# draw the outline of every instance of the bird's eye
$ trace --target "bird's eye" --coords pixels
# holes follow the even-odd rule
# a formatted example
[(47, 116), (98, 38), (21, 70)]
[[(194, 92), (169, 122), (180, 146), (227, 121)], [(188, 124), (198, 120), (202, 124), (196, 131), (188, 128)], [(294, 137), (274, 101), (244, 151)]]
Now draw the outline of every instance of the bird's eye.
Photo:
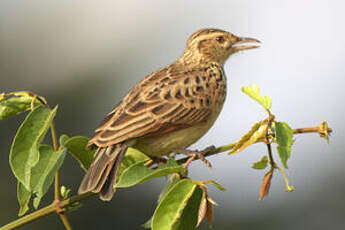
[(215, 38), (216, 41), (220, 43), (224, 43), (225, 42), (225, 38), (223, 36), (219, 36)]

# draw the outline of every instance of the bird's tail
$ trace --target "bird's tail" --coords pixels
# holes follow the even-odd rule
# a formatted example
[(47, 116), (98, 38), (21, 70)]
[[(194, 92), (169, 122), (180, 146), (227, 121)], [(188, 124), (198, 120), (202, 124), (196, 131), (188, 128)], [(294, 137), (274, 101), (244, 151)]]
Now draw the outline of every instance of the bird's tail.
[(120, 165), (128, 147), (126, 143), (119, 143), (114, 145), (106, 147), (99, 147), (95, 154), (93, 163), (92, 163), (82, 181), (78, 191), (79, 194), (91, 191), (95, 193), (99, 193), (101, 199), (105, 201), (111, 200), (115, 192), (113, 187), (116, 182), (116, 178), (120, 167)]

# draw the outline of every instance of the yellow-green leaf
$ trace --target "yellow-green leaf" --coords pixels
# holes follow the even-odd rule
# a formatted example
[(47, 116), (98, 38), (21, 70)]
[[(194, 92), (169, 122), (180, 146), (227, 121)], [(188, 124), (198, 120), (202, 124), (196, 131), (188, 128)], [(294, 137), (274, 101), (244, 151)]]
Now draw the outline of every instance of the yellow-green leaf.
[(66, 149), (62, 149), (56, 152), (53, 150), (51, 146), (47, 145), (41, 145), (39, 149), (40, 155), (39, 162), (32, 169), (31, 174), (32, 172), (31, 179), (31, 190), (36, 196), (34, 200), (34, 206), (37, 210), (41, 199), (47, 192), (49, 188), (53, 183), (55, 174), (61, 166), (63, 162), (66, 155)]
[(269, 96), (260, 96), (260, 90), (258, 86), (254, 84), (251, 85), (247, 87), (243, 87), (242, 89), (242, 93), (243, 92), (259, 103), (267, 110), (269, 110), (270, 109), (272, 104), (271, 99)]
[[(181, 178), (180, 174), (176, 173), (174, 175), (173, 173), (163, 189), (159, 195), (157, 203), (159, 204), (165, 196), (173, 187), (176, 184), (181, 180)], [(142, 227), (149, 229), (151, 229), (153, 216), (151, 218), (142, 225)]]
[(178, 173), (184, 171), (183, 167), (177, 164), (177, 162), (172, 159), (169, 159), (168, 163), (164, 164), (162, 164), (156, 169), (152, 169), (145, 166), (146, 160), (135, 164), (133, 164), (124, 170), (122, 174), (120, 175), (118, 183), (114, 186), (117, 188), (130, 187), (144, 182), (151, 179), (164, 176), (175, 173)]
[[(30, 110), (32, 101), (33, 101), (33, 97), (32, 97), (28, 95), (14, 96), (7, 99), (6, 100), (3, 94), (2, 96), (2, 100), (0, 100), (0, 120), (3, 120), (15, 115), (17, 115), (23, 112)], [(38, 100), (35, 100), (34, 105), (35, 106), (37, 106), (41, 104)]]
[(293, 132), (289, 125), (287, 123), (283, 122), (275, 122), (275, 132), (277, 147), (278, 154), (281, 161), (281, 162), (285, 168), (288, 168), (287, 164), (287, 160), (289, 159), (291, 151), (291, 147), (293, 143)]
[(26, 189), (30, 191), (31, 175), (32, 168), (38, 163), (40, 155), (39, 154), (39, 146), (44, 137), (48, 130), (56, 113), (57, 107), (52, 110), (44, 105), (40, 105), (30, 112), (21, 125), (18, 130), (11, 147), (10, 155), (9, 159), (11, 168), (14, 174), (19, 181), (24, 185)]
[(19, 211), (18, 216), (22, 216), (23, 215), (29, 210), (29, 206), (28, 206), (31, 196), (31, 192), (28, 191), (22, 183), (18, 181), (17, 184), (17, 197), (20, 208)]
[(195, 184), (189, 179), (184, 179), (174, 185), (172, 189), (165, 195), (155, 211), (152, 221), (152, 230), (188, 230), (195, 229), (197, 224), (199, 207), (202, 197), (202, 190), (199, 186)]
[(93, 160), (93, 155), (94, 157), (95, 150), (90, 150), (86, 147), (88, 143), (89, 139), (87, 137), (81, 136), (75, 136), (65, 140), (64, 141), (65, 137), (60, 141), (64, 142), (64, 147), (66, 147), (68, 152), (79, 162), (83, 170), (87, 171), (87, 170), (90, 166)]
[(134, 164), (145, 161), (149, 160), (150, 158), (146, 155), (140, 151), (134, 148), (129, 147), (121, 163), (121, 165), (118, 173), (119, 177), (125, 169)]
[(261, 139), (263, 139), (266, 133), (267, 128), (267, 124), (268, 125), (266, 120), (259, 122), (254, 124), (251, 129), (248, 133), (241, 137), (240, 141), (237, 142), (229, 154), (238, 153), (240, 152), (250, 145), (255, 143)]
[(223, 187), (223, 186), (216, 182), (212, 180), (210, 180), (209, 183), (210, 183), (220, 190), (222, 191), (226, 191), (227, 189)]
[(268, 164), (268, 160), (267, 156), (263, 156), (260, 161), (256, 162), (252, 165), (252, 168), (257, 169), (264, 169), (266, 168)]
[(5, 93), (1, 93), (0, 96), (0, 100), (1, 102), (4, 98), (5, 100), (6, 94)]

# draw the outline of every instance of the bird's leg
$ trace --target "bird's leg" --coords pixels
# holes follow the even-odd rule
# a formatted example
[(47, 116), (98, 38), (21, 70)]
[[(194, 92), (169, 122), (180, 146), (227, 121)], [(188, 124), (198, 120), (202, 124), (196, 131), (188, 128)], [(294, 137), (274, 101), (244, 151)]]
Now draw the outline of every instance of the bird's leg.
[(204, 155), (215, 149), (215, 146), (210, 146), (201, 151), (197, 150), (193, 150), (181, 149), (177, 151), (176, 152), (176, 153), (183, 154), (191, 157), (189, 157), (189, 158), (184, 165), (184, 169), (185, 167), (186, 171), (189, 165), (193, 160), (198, 158), (199, 159), (203, 162), (210, 168), (212, 168), (212, 166), (210, 162), (206, 159)]

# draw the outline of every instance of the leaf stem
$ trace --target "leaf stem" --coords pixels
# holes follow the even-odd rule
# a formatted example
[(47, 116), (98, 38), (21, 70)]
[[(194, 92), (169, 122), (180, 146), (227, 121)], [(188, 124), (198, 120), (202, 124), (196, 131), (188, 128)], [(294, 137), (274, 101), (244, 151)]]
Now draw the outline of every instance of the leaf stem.
[(289, 181), (288, 181), (287, 177), (284, 172), (278, 165), (274, 165), (274, 168), (278, 169), (282, 175), (285, 182), (286, 187), (287, 191), (288, 191), (290, 192), (294, 190), (294, 187), (289, 185)]

